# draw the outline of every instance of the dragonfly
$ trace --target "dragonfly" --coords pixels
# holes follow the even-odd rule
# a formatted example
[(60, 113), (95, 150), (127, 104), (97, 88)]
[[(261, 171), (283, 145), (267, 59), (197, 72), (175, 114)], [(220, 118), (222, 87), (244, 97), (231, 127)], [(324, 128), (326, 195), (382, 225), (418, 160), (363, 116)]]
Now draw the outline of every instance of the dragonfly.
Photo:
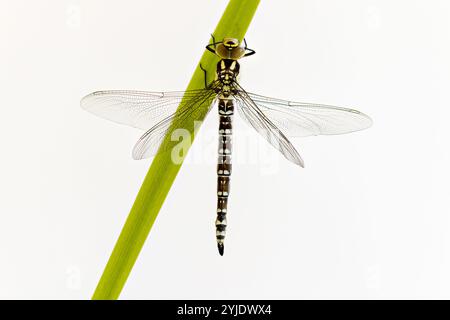
[(240, 67), (238, 60), (255, 54), (254, 50), (247, 47), (245, 38), (241, 43), (238, 39), (227, 37), (220, 41), (216, 41), (213, 36), (212, 42), (205, 48), (220, 59), (217, 64), (215, 79), (208, 84), (206, 70), (200, 65), (205, 75), (205, 87), (201, 89), (182, 91), (158, 92), (123, 90), (96, 91), (81, 99), (82, 108), (100, 117), (119, 123), (146, 130), (134, 146), (132, 154), (134, 159), (145, 159), (153, 156), (158, 152), (165, 152), (173, 148), (173, 144), (164, 142), (168, 134), (176, 128), (186, 128), (188, 122), (194, 119), (203, 119), (212, 108), (217, 106), (219, 118), (218, 135), (217, 194), (217, 213), (215, 221), (217, 247), (220, 255), (224, 255), (224, 243), (227, 225), (228, 201), (230, 193), (230, 178), (232, 171), (232, 152), (233, 118), (236, 110), (244, 121), (257, 131), (263, 138), (283, 155), (286, 159), (303, 168), (304, 162), (299, 153), (287, 137), (302, 137), (318, 135), (334, 135), (347, 133), (369, 128), (372, 124), (371, 118), (362, 112), (352, 109), (320, 104), (296, 102), (267, 97), (246, 91), (238, 82)]

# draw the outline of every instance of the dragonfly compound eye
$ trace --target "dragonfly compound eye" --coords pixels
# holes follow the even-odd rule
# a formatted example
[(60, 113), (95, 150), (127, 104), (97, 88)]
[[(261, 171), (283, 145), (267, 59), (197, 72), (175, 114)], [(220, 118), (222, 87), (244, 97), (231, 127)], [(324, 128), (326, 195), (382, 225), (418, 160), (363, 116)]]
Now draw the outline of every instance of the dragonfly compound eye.
[(239, 41), (237, 39), (231, 38), (226, 38), (223, 40), (223, 44), (230, 50), (239, 46)]

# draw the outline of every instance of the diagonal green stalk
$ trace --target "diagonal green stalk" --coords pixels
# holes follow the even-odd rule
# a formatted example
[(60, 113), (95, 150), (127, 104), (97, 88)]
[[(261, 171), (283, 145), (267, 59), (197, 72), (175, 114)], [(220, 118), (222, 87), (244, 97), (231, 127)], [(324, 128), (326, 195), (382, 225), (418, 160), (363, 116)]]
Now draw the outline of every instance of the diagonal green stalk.
[[(135, 263), (156, 218), (182, 164), (176, 164), (172, 161), (170, 152), (158, 152), (145, 178), (124, 226), (98, 284), (92, 299), (114, 299), (118, 298)], [(222, 39), (227, 36), (242, 40), (248, 28), (259, 3), (259, 0), (230, 0), (226, 9), (214, 32), (215, 39)], [(206, 50), (199, 62), (209, 75), (214, 74), (218, 58)], [(200, 89), (204, 88), (204, 72), (197, 66), (189, 84), (186, 90)], [(207, 105), (202, 105), (201, 119), (206, 115)], [(168, 143), (173, 130), (169, 130), (164, 143)], [(193, 124), (189, 131), (194, 132)], [(195, 117), (198, 121), (198, 113)], [(195, 137), (192, 132), (192, 139)]]

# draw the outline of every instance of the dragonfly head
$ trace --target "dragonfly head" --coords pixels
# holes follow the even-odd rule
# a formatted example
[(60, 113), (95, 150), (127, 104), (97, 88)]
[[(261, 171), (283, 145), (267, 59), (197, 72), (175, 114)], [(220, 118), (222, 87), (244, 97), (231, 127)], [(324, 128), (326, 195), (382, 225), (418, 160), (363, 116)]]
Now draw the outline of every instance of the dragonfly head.
[(225, 59), (237, 60), (241, 58), (245, 55), (245, 48), (241, 46), (241, 45), (238, 39), (232, 38), (224, 38), (222, 42), (218, 43), (216, 47), (216, 53), (220, 58)]
[(231, 50), (239, 46), (239, 40), (234, 38), (224, 38), (223, 42), (222, 42), (225, 47), (229, 50)]

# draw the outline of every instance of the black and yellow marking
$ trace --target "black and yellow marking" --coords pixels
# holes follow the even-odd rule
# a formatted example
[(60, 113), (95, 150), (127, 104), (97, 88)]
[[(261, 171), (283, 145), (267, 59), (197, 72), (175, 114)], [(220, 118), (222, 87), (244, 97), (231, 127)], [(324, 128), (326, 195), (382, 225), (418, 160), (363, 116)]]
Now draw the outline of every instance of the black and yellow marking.
[(226, 219), (228, 199), (230, 192), (230, 179), (232, 168), (231, 160), (232, 148), (232, 119), (234, 112), (234, 100), (221, 95), (218, 102), (219, 120), (219, 133), (218, 156), (217, 174), (218, 176), (217, 193), (218, 199), (216, 225), (216, 238), (220, 255), (223, 255), (224, 251), (224, 241), (226, 233), (227, 221)]

